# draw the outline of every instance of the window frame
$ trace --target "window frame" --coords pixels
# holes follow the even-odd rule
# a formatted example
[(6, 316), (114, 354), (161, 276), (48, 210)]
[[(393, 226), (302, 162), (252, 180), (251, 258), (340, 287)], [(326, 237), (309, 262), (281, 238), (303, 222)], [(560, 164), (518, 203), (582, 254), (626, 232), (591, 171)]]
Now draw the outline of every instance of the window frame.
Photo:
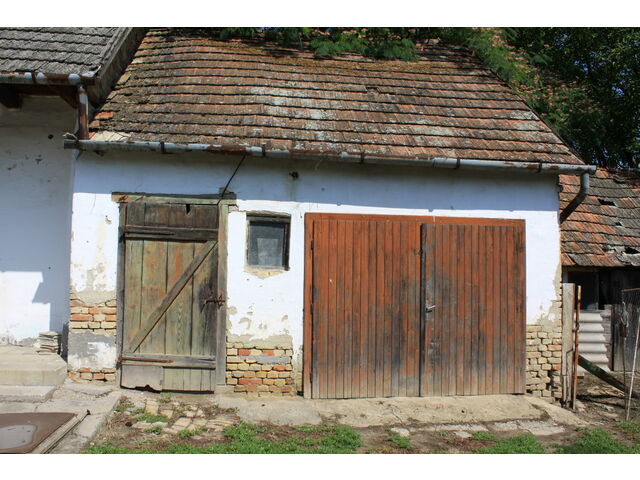
[[(279, 271), (288, 271), (290, 268), (289, 260), (291, 221), (291, 216), (286, 214), (266, 213), (247, 213), (246, 218), (246, 239), (245, 258), (246, 266), (252, 269)], [(284, 224), (285, 230), (283, 244), (283, 266), (277, 266), (255, 265), (251, 263), (250, 257), (251, 239), (251, 222), (258, 222)]]

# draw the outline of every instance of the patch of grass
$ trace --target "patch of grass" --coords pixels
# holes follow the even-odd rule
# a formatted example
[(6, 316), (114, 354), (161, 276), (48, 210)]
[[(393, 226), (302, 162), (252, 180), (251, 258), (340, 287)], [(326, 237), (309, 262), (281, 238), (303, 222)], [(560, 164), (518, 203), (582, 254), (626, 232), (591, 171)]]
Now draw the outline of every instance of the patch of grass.
[(159, 434), (162, 432), (162, 427), (159, 425), (155, 425), (151, 427), (146, 429), (145, 431), (146, 433)]
[(627, 421), (622, 421), (617, 424), (617, 427), (623, 432), (631, 436), (636, 442), (640, 442), (640, 419), (633, 420)]
[(640, 453), (640, 446), (631, 446), (616, 440), (612, 437), (610, 433), (600, 428), (597, 428), (587, 431), (580, 436), (575, 443), (568, 445), (559, 447), (555, 453), (570, 454), (629, 454)]
[(143, 408), (139, 408), (134, 410), (133, 409), (132, 414), (133, 416), (137, 416), (142, 414), (145, 413), (145, 409)]
[(94, 446), (86, 449), (84, 453), (99, 454), (153, 453), (174, 454), (181, 453), (208, 454), (296, 454), (319, 453), (332, 454), (355, 453), (362, 443), (359, 434), (350, 427), (339, 425), (329, 425), (318, 427), (311, 431), (304, 432), (298, 431), (278, 439), (267, 439), (259, 437), (269, 431), (266, 427), (245, 423), (226, 427), (224, 431), (226, 442), (203, 447), (199, 447), (182, 443), (177, 443), (159, 451), (147, 448), (137, 449), (115, 447), (109, 444)]
[(475, 440), (486, 442), (495, 442), (498, 440), (494, 434), (490, 432), (486, 431), (477, 431), (472, 434), (471, 438)]
[(525, 435), (518, 435), (509, 439), (497, 441), (494, 445), (476, 450), (476, 453), (487, 454), (542, 454), (546, 453), (544, 448), (533, 435), (529, 434)]
[(191, 437), (199, 434), (206, 430), (206, 427), (202, 426), (199, 426), (191, 430), (184, 429), (177, 432), (178, 437), (182, 438), (182, 439)]
[(165, 415), (159, 414), (154, 415), (147, 412), (146, 412), (139, 414), (136, 418), (136, 420), (143, 422), (151, 423), (160, 422), (168, 422), (169, 419)]
[(158, 402), (161, 403), (169, 403), (171, 400), (171, 396), (169, 393), (165, 392), (159, 395)]
[(129, 402), (123, 401), (122, 400), (114, 409), (115, 412), (121, 413), (134, 407), (134, 404)]
[(391, 443), (396, 447), (402, 449), (410, 449), (412, 448), (410, 440), (408, 437), (403, 437), (395, 432), (391, 432), (386, 440)]

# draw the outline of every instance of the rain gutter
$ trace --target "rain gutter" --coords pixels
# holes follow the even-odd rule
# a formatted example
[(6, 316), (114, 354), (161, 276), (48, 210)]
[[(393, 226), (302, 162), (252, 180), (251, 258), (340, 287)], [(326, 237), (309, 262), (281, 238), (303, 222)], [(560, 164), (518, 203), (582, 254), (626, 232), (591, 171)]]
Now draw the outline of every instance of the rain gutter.
[(95, 83), (96, 78), (94, 74), (48, 74), (36, 72), (10, 72), (8, 73), (0, 73), (0, 84), (27, 85), (59, 85), (57, 86), (68, 85), (76, 86), (83, 85), (91, 85)]
[(587, 175), (595, 172), (596, 167), (589, 165), (572, 165), (552, 163), (442, 158), (407, 158), (372, 156), (364, 153), (360, 154), (320, 152), (268, 149), (261, 147), (250, 147), (197, 144), (179, 144), (168, 142), (125, 141), (107, 141), (66, 138), (64, 142), (64, 148), (98, 152), (115, 151), (141, 151), (156, 152), (164, 154), (198, 152), (220, 154), (233, 154), (267, 158), (296, 159), (358, 164), (402, 165), (438, 168), (461, 169), (492, 170), (501, 169), (543, 174), (580, 174)]
[(77, 109), (77, 126), (76, 137), (83, 139), (88, 138), (89, 108), (89, 101), (86, 86), (95, 84), (96, 77), (93, 73), (81, 75), (77, 74), (48, 74), (36, 72), (12, 72), (10, 73), (0, 73), (0, 85), (4, 84), (9, 85), (42, 85), (55, 87), (66, 86), (75, 87), (76, 91)]

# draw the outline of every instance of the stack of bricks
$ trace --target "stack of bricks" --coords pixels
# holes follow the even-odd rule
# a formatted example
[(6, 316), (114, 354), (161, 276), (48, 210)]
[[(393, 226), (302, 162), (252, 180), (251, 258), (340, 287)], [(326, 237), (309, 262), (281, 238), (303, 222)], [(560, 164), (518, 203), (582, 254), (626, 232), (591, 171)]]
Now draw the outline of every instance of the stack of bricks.
[(91, 331), (102, 334), (111, 334), (115, 336), (116, 332), (116, 301), (112, 300), (94, 305), (89, 305), (76, 298), (72, 298), (70, 304), (70, 314), (69, 331)]
[(543, 397), (553, 400), (561, 398), (561, 374), (562, 340), (561, 325), (538, 325), (527, 325), (526, 334), (527, 363), (526, 382), (527, 392), (535, 396)]
[(228, 385), (233, 385), (234, 392), (250, 394), (279, 396), (296, 394), (292, 373), (292, 351), (291, 347), (262, 348), (241, 343), (227, 343), (227, 365), (226, 380)]
[(116, 378), (116, 369), (114, 368), (93, 369), (89, 368), (81, 368), (77, 370), (68, 372), (68, 376), (75, 381), (81, 382), (90, 381), (115, 382)]

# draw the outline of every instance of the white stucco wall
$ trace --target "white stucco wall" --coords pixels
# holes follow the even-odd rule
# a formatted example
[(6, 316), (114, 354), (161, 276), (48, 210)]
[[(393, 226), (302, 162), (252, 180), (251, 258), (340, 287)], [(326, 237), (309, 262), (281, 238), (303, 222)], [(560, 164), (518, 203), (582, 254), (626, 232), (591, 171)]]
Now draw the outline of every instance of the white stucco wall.
[(75, 112), (71, 107), (57, 97), (25, 97), (21, 109), (10, 110), (0, 106), (0, 343), (27, 341), (48, 330), (61, 331), (68, 318), (69, 294), (68, 285), (69, 265), (72, 152), (62, 148), (62, 134), (74, 130)]
[[(477, 172), (373, 166), (298, 163), (267, 159), (259, 160), (247, 159), (229, 187), (236, 194), (238, 211), (230, 213), (227, 271), (228, 334), (263, 339), (285, 334), (290, 336), (297, 356), (302, 345), (304, 264), (304, 213), (311, 212), (422, 215), (524, 219), (526, 223), (527, 323), (543, 321), (552, 314), (560, 268), (560, 240), (557, 219), (558, 204), (555, 177), (526, 174), (489, 174)], [(110, 199), (113, 191), (182, 194), (218, 193), (225, 184), (239, 159), (197, 155), (163, 155), (124, 153), (109, 153), (102, 157), (84, 151), (76, 164), (73, 207), (73, 231), (71, 284), (80, 295), (114, 298), (116, 285), (118, 206)], [(259, 278), (245, 268), (246, 214), (253, 211), (273, 211), (291, 215), (290, 270), (267, 278)], [(295, 179), (289, 173), (296, 170), (299, 178)]]

